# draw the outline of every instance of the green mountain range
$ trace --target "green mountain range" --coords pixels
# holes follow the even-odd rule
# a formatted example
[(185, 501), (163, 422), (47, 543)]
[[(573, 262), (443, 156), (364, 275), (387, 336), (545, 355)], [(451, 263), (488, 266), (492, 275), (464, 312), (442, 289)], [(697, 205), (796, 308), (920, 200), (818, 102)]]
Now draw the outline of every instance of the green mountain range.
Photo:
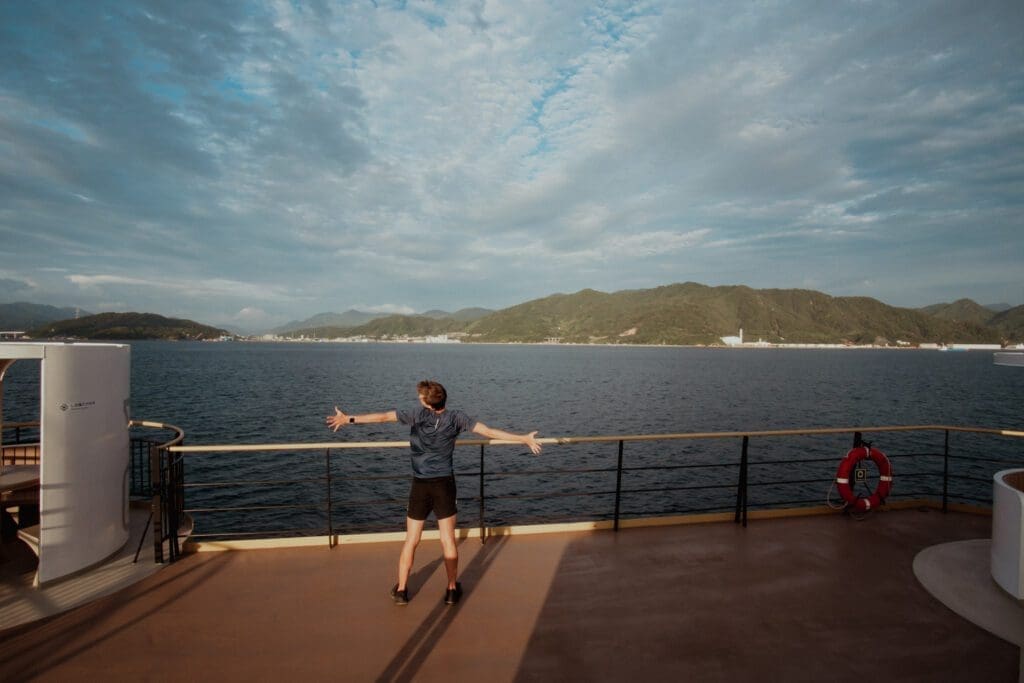
[[(654, 288), (606, 293), (588, 289), (572, 294), (556, 294), (497, 311), (468, 322), (424, 316), (388, 316), (358, 326), (318, 329), (320, 337), (360, 336), (379, 338), (460, 333), (468, 341), (505, 342), (538, 342), (555, 339), (567, 343), (717, 344), (723, 336), (734, 335), (743, 327), (746, 340), (762, 339), (769, 342), (822, 343), (971, 342), (998, 343), (1005, 337), (1001, 327), (979, 323), (975, 318), (957, 319), (975, 310), (966, 303), (942, 317), (917, 310), (893, 307), (868, 297), (834, 297), (812, 290), (780, 289), (755, 290), (744, 286), (709, 287), (695, 282)], [(1011, 318), (1017, 307), (997, 316)], [(296, 333), (311, 336), (312, 329)]]
[[(494, 312), (489, 309), (473, 307), (461, 309), (452, 313), (441, 310), (431, 310), (421, 314), (410, 316), (365, 312), (351, 309), (343, 313), (321, 313), (301, 321), (292, 321), (271, 330), (272, 334), (300, 337), (305, 336), (327, 336), (326, 332), (335, 333), (343, 329), (349, 329), (370, 323), (377, 320), (396, 318), (412, 318), (423, 317), (444, 321), (471, 322)], [(389, 324), (385, 323), (381, 329), (387, 329)], [(428, 332), (418, 334), (432, 334)]]
[(970, 322), (980, 325), (984, 325), (995, 316), (996, 312), (971, 300), (964, 298), (951, 303), (942, 303), (924, 307), (921, 311), (939, 318), (963, 322)]
[(471, 322), (477, 320), (493, 313), (493, 310), (479, 307), (471, 307), (457, 310), (453, 313), (441, 310), (434, 310), (428, 311), (422, 314), (424, 316), (439, 319), (450, 319), (463, 322)]
[(425, 315), (392, 315), (375, 319), (365, 324), (351, 327), (341, 327), (309, 328), (294, 330), (286, 336), (295, 338), (308, 337), (331, 338), (351, 336), (362, 336), (377, 339), (391, 337), (437, 335), (464, 331), (470, 323), (450, 318), (436, 318)]
[(351, 309), (342, 313), (325, 312), (317, 314), (301, 321), (291, 321), (268, 331), (272, 334), (283, 335), (299, 330), (310, 330), (320, 328), (354, 327), (387, 315), (365, 312)]
[(1019, 343), (1024, 341), (1024, 304), (1010, 309), (997, 314), (988, 321), (987, 325), (1000, 331), (1004, 339), (1008, 340), (1012, 340)]
[(999, 304), (982, 306), (970, 299), (961, 299), (951, 303), (937, 304), (920, 309), (924, 312), (943, 319), (974, 323), (998, 330), (1003, 335), (1004, 339), (1014, 339), (1019, 341), (1024, 339), (1024, 306), (1012, 307), (1005, 304)]
[(5, 330), (27, 331), (52, 322), (72, 318), (78, 315), (90, 315), (73, 308), (62, 308), (25, 302), (0, 304), (0, 329)]
[[(356, 311), (313, 316), (287, 332), (288, 336), (330, 338), (359, 336), (380, 339), (448, 334), (473, 342), (540, 342), (552, 340), (571, 343), (652, 344), (720, 344), (723, 336), (736, 335), (742, 327), (746, 341), (762, 340), (774, 343), (954, 343), (1024, 342), (1024, 305), (997, 312), (967, 299), (916, 309), (893, 307), (868, 297), (834, 297), (809, 289), (754, 289), (744, 286), (708, 286), (690, 282), (653, 288), (604, 293), (589, 288), (572, 294), (554, 294), (497, 311), (466, 309), (452, 313), (432, 311), (419, 315), (379, 315)], [(94, 339), (209, 339), (226, 335), (226, 331), (187, 320), (168, 319), (155, 314), (106, 313), (41, 325), (30, 332), (34, 338), (67, 337)]]
[(718, 343), (722, 336), (735, 335), (741, 327), (747, 340), (759, 338), (769, 342), (810, 343), (945, 342), (999, 342), (1000, 336), (996, 330), (973, 323), (941, 319), (916, 310), (892, 307), (867, 297), (833, 297), (816, 291), (793, 289), (753, 289), (743, 286), (710, 287), (693, 282), (642, 290), (628, 290), (608, 294), (587, 289), (572, 295), (556, 295), (505, 309), (474, 323), (466, 331), (482, 340), (536, 341), (555, 337), (567, 342), (698, 344)]
[(138, 340), (145, 339), (190, 340), (214, 339), (230, 334), (224, 330), (208, 326), (189, 320), (166, 318), (155, 313), (104, 313), (50, 323), (44, 325), (28, 332), (28, 336), (34, 339), (53, 338), (71, 338), (105, 340)]

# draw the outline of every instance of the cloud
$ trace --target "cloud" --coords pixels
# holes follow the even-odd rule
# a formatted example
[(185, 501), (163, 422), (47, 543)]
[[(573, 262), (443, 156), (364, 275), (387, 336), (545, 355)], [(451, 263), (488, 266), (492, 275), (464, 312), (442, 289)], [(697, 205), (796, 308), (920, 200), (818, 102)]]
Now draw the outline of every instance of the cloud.
[[(561, 290), (655, 286), (676, 279), (782, 287), (813, 281), (830, 293), (850, 293), (866, 279), (883, 301), (924, 304), (952, 289), (981, 300), (1002, 300), (1024, 257), (1019, 221), (1024, 174), (1020, 3), (784, 3), (736, 6), (675, 2), (371, 3), (225, 3), (103, 0), (87, 7), (49, 2), (0, 4), (0, 237), (5, 243), (5, 279), (35, 283), (32, 297), (95, 308), (105, 301), (225, 322), (248, 307), (280, 319), (363, 305), (392, 311), (506, 305)], [(936, 281), (933, 243), (957, 255)], [(928, 285), (901, 287), (888, 273)]]
[(611, 238), (609, 252), (614, 253), (617, 258), (641, 258), (651, 256), (668, 254), (700, 244), (710, 233), (710, 229), (700, 229), (683, 233), (664, 231), (657, 231), (632, 235), (619, 236)]
[(224, 322), (228, 324), (236, 325), (251, 330), (268, 328), (279, 322), (278, 318), (257, 307), (248, 306), (241, 309)]
[(34, 289), (32, 283), (22, 279), (12, 278), (0, 277), (0, 297), (10, 298), (22, 295)]
[(407, 305), (397, 304), (386, 304), (358, 304), (352, 308), (356, 310), (371, 313), (381, 313), (390, 314), (411, 315), (417, 312)]
[(166, 283), (157, 281), (113, 275), (88, 275), (74, 274), (66, 276), (69, 281), (82, 287), (96, 287), (107, 284), (126, 285), (135, 285), (149, 287), (159, 287)]
[(173, 293), (195, 299), (213, 298), (254, 298), (265, 301), (291, 301), (298, 298), (291, 290), (262, 283), (245, 282), (218, 278), (209, 278), (205, 280), (131, 277), (107, 274), (91, 275), (74, 274), (66, 276), (67, 280), (84, 289), (104, 290), (112, 287), (122, 291), (126, 288), (143, 288)]

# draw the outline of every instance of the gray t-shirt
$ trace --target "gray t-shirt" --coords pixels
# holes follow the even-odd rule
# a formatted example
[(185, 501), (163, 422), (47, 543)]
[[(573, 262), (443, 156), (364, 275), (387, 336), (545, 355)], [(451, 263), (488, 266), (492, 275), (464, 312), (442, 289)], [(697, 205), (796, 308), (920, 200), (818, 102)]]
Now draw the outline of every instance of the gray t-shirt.
[(477, 423), (476, 419), (459, 410), (447, 409), (443, 412), (437, 413), (420, 405), (411, 408), (396, 410), (398, 421), (411, 426), (410, 434), (411, 462), (414, 476), (419, 479), (449, 476), (453, 474), (453, 455), (456, 439), (461, 432), (473, 430)]

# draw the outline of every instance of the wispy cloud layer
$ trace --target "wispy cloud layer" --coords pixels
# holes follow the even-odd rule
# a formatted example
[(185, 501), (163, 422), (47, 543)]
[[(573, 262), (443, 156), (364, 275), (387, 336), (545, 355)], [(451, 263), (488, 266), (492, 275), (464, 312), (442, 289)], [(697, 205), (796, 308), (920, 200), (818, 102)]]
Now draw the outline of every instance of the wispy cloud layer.
[(97, 309), (108, 304), (219, 323), (258, 326), (354, 306), (396, 312), (470, 306), (500, 307), (558, 291), (635, 288), (686, 280), (765, 287), (813, 287), (836, 295), (861, 294), (912, 307), (967, 296), (984, 303), (1024, 301), (1024, 41), (1024, 7), (1018, 2), (795, 2), (744, 5), (686, 2), (207, 2), (163, 1), (73, 3), (52, 1), (0, 4), (0, 239), (5, 243), (0, 298)]

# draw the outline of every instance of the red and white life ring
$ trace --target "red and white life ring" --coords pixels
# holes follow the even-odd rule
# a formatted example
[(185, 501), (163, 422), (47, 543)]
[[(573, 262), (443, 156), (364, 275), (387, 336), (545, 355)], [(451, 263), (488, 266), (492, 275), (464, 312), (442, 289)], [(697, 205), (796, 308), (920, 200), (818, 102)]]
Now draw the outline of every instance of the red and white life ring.
[[(885, 455), (877, 449), (866, 446), (852, 448), (840, 462), (836, 476), (837, 489), (844, 501), (858, 511), (867, 511), (883, 503), (891, 491), (893, 478), (891, 464)], [(879, 482), (874, 492), (868, 497), (859, 497), (855, 495), (850, 484), (850, 475), (857, 463), (866, 458), (872, 459), (879, 471)]]

